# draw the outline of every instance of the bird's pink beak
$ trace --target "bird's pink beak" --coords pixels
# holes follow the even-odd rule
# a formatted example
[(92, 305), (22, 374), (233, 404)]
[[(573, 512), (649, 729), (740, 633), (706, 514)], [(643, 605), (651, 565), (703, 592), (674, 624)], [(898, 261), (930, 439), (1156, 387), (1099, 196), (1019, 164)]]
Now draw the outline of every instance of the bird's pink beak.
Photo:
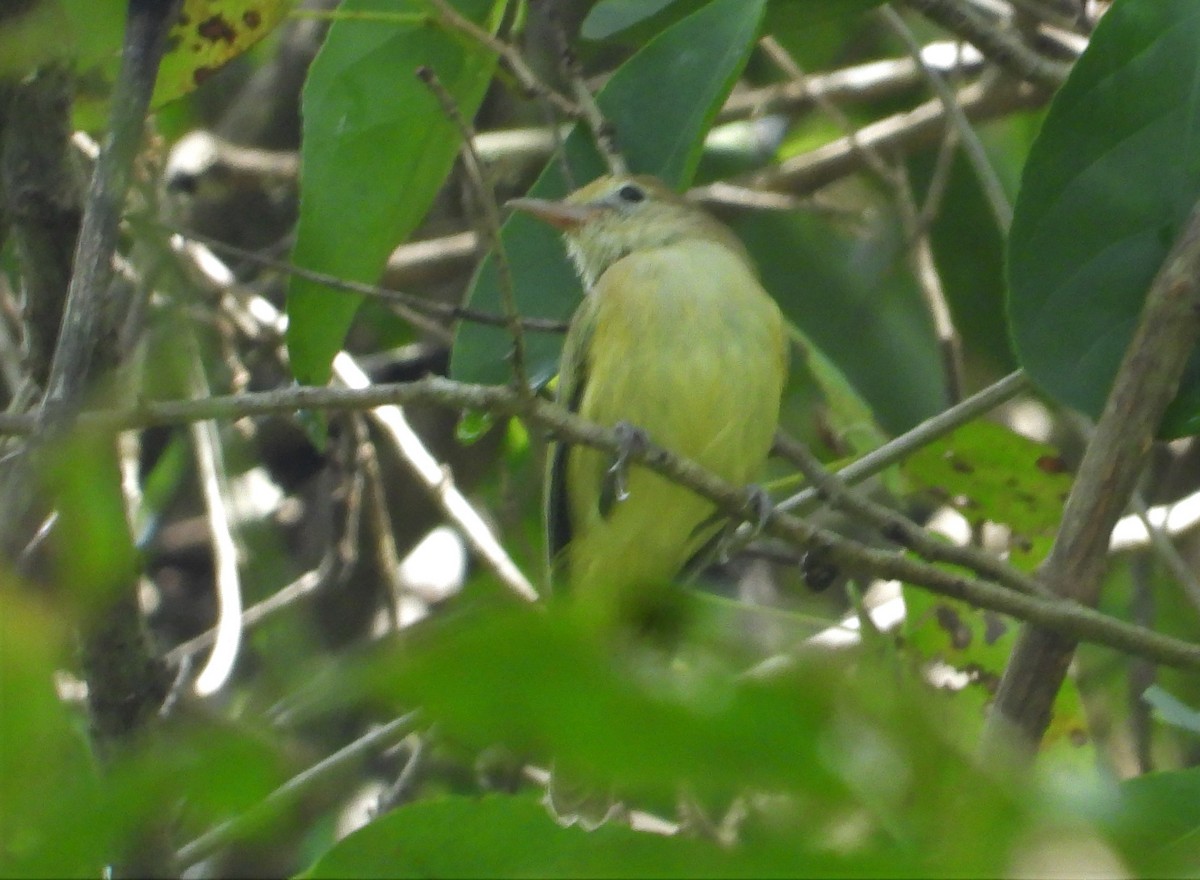
[(574, 205), (564, 202), (533, 198), (515, 198), (507, 201), (506, 205), (515, 210), (523, 211), (564, 232), (572, 232), (594, 215), (594, 209), (583, 205)]

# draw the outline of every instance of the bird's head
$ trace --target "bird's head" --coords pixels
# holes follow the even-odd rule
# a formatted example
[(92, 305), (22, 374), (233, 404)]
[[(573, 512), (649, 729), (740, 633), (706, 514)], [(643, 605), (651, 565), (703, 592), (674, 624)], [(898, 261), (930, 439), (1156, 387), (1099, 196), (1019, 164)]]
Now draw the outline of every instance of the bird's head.
[(660, 180), (647, 176), (613, 175), (597, 179), (560, 201), (526, 198), (510, 199), (509, 206), (529, 213), (563, 232), (569, 253), (588, 289), (612, 263), (635, 251), (665, 246), (689, 237), (713, 237), (721, 228), (701, 210), (667, 188)]

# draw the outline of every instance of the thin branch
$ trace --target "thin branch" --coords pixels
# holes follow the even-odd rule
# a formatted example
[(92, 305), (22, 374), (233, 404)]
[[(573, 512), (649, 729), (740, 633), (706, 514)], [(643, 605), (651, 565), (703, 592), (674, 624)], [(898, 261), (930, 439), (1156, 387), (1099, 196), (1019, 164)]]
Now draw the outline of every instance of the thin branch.
[[(742, 182), (754, 188), (789, 192), (795, 194), (810, 193), (864, 167), (863, 148), (868, 147), (881, 151), (897, 149), (910, 151), (938, 143), (943, 135), (947, 117), (945, 106), (940, 99), (934, 99), (905, 112), (897, 114), (866, 126), (857, 131), (855, 140), (841, 138), (816, 149), (784, 161), (776, 167), (751, 174)], [(1041, 106), (1051, 93), (1028, 87), (974, 83), (956, 92), (956, 102), (969, 120), (982, 120), (995, 118), (1019, 109)]]
[(483, 212), (483, 234), (490, 250), (494, 254), (499, 292), (508, 330), (513, 342), (510, 364), (517, 387), (524, 394), (532, 394), (526, 367), (527, 360), (524, 337), (514, 291), (512, 273), (500, 232), (501, 220), (493, 189), (485, 179), (480, 160), (474, 146), (474, 131), (469, 122), (464, 119), (457, 105), (431, 68), (422, 67), (417, 70), (417, 76), (433, 93), (441, 105), (443, 112), (459, 130), (462, 143), (460, 152), (463, 164)]
[(1011, 225), (1013, 210), (999, 178), (988, 157), (981, 141), (957, 101), (957, 97), (939, 73), (921, 62), (922, 49), (908, 25), (890, 4), (885, 4), (879, 12), (892, 30), (903, 42), (918, 65), (920, 70), (945, 108), (950, 123), (957, 132), (999, 228), (1006, 235)]
[[(429, 451), (422, 439), (412, 428), (400, 407), (387, 402), (368, 413), (396, 446), (397, 452), (450, 521), (459, 527), (469, 545), (507, 587), (527, 601), (536, 601), (537, 593), (505, 551), (480, 515), (453, 484), (452, 474)], [(219, 290), (235, 292), (232, 272), (209, 251), (195, 244), (188, 247), (179, 246), (195, 261), (195, 265)], [(259, 296), (251, 296), (246, 299), (242, 317), (282, 338), (286, 319), (272, 303)], [(334, 356), (333, 367), (334, 379), (344, 387), (363, 390), (371, 387), (370, 379), (352, 356), (343, 351)]]
[[(468, 308), (431, 301), (427, 298), (377, 286), (355, 282), (308, 269), (221, 241), (193, 231), (185, 231), (163, 224), (163, 229), (175, 234), (179, 244), (189, 241), (200, 243), (214, 251), (229, 254), (264, 267), (315, 282), (332, 288), (367, 296), (446, 319), (462, 319), (491, 326), (506, 327), (509, 320), (503, 316)], [(414, 243), (398, 248), (393, 257), (400, 264), (433, 259), (432, 252), (447, 249), (453, 251), (455, 260), (476, 252), (476, 237), (474, 233), (460, 233), (440, 239)], [(558, 319), (521, 318), (522, 328), (532, 332), (565, 333), (568, 324)], [(423, 248), (423, 253), (409, 252), (408, 248)], [(438, 326), (438, 335), (445, 337), (446, 330)]]
[[(876, 101), (895, 97), (915, 87), (921, 81), (921, 73), (911, 57), (873, 61), (824, 73), (813, 73), (802, 82), (792, 80), (759, 88), (736, 91), (729, 98), (717, 116), (717, 124), (754, 116), (776, 113), (798, 114), (813, 107), (818, 97), (838, 104)], [(946, 75), (979, 73), (983, 66), (983, 56), (972, 47), (946, 41), (927, 44), (919, 57), (925, 65)]]
[(315, 786), (327, 784), (355, 767), (368, 756), (386, 751), (403, 741), (411, 733), (419, 714), (415, 710), (369, 732), (296, 776), (273, 791), (244, 815), (222, 823), (179, 849), (175, 858), (180, 869), (193, 865), (236, 841), (255, 826), (263, 818), (276, 815), (278, 811), (295, 802)]
[(927, 225), (922, 223), (922, 216), (904, 166), (898, 166), (897, 203), (909, 242), (907, 250), (912, 273), (932, 322), (940, 353), (949, 404), (958, 403), (963, 397), (966, 382), (961, 337), (957, 330), (936, 263)]
[(1022, 42), (1017, 34), (985, 20), (960, 0), (902, 0), (908, 5), (935, 23), (975, 45), (982, 53), (1004, 70), (1016, 77), (1027, 80), (1045, 88), (1056, 89), (1064, 82), (1070, 70), (1070, 65), (1044, 58)]
[[(230, 499), (226, 470), (221, 450), (219, 432), (213, 420), (193, 422), (189, 425), (199, 481), (201, 486), (214, 562), (214, 583), (218, 609), (216, 635), (212, 651), (193, 686), (198, 696), (208, 696), (218, 691), (232, 674), (242, 637), (242, 595), (238, 565), (238, 552), (227, 511)], [(189, 339), (191, 394), (201, 396), (209, 392), (198, 348), (194, 339)]]
[(560, 22), (555, 21), (551, 29), (557, 44), (558, 55), (575, 99), (583, 114), (583, 118), (592, 133), (594, 142), (611, 174), (625, 174), (628, 170), (626, 163), (617, 146), (615, 129), (611, 122), (604, 116), (593, 94), (586, 84), (578, 57), (570, 45)]
[[(277, 612), (313, 595), (328, 583), (333, 561), (327, 556), (316, 569), (310, 570), (262, 601), (245, 609), (241, 617), (241, 629), (246, 632)], [(163, 655), (164, 662), (173, 667), (178, 667), (193, 654), (211, 647), (215, 642), (217, 631), (214, 627), (172, 648)]]
[[(907, 250), (912, 271), (932, 319), (943, 357), (943, 368), (949, 404), (957, 403), (962, 397), (964, 385), (961, 342), (944, 295), (926, 232), (919, 226), (918, 213), (907, 177), (902, 164), (894, 167), (884, 160), (874, 145), (862, 141), (854, 124), (835, 104), (819, 96), (815, 103), (836, 121), (866, 166), (894, 195), (900, 216), (908, 234), (910, 245)], [(805, 73), (773, 36), (761, 39), (762, 47), (781, 69), (795, 80), (804, 81)], [(921, 56), (918, 47), (915, 58)]]
[(1046, 597), (1052, 595), (1037, 579), (1021, 572), (992, 555), (972, 546), (952, 544), (935, 536), (901, 514), (856, 493), (837, 476), (826, 469), (804, 444), (782, 434), (776, 434), (776, 449), (796, 465), (804, 476), (835, 506), (844, 510), (877, 529), (883, 537), (912, 551), (930, 561), (959, 565), (1019, 592)]
[[(837, 477), (848, 485), (853, 485), (882, 471), (938, 438), (944, 436), (1013, 397), (1029, 387), (1029, 380), (1022, 371), (1016, 371), (943, 412), (926, 420), (907, 432), (859, 458), (838, 472)], [(815, 508), (820, 496), (818, 489), (809, 487), (777, 505), (779, 509), (805, 514)]]
[(396, 626), (399, 619), (397, 603), (403, 588), (399, 573), (402, 560), (396, 545), (394, 528), (388, 507), (383, 478), (375, 445), (370, 443), (365, 419), (353, 418), (357, 468), (364, 482), (362, 503), (369, 527), (368, 533), (375, 553), (376, 565), (387, 586), (386, 597), (392, 626)]
[[(79, 415), (80, 427), (107, 431), (187, 422), (199, 419), (224, 419), (293, 413), (298, 409), (357, 410), (423, 402), (455, 408), (484, 410), (500, 416), (517, 416), (540, 426), (561, 442), (586, 445), (614, 456), (624, 448), (618, 433), (587, 421), (541, 398), (524, 399), (511, 388), (460, 383), (434, 375), (413, 382), (352, 389), (311, 387), (183, 401), (145, 403), (133, 409), (89, 412)], [(762, 525), (765, 531), (799, 547), (819, 550), (832, 564), (871, 571), (881, 578), (894, 579), (981, 607), (1011, 615), (1073, 640), (1089, 641), (1179, 668), (1200, 668), (1200, 646), (1131, 625), (1074, 602), (1028, 596), (988, 581), (974, 579), (912, 559), (904, 553), (869, 548), (775, 508)], [(631, 460), (699, 493), (732, 519), (756, 523), (762, 514), (757, 492), (730, 484), (690, 461), (648, 443), (631, 454)]]
[(1200, 611), (1200, 582), (1191, 564), (1184, 559), (1165, 530), (1152, 522), (1148, 506), (1141, 492), (1136, 490), (1132, 496), (1131, 501), (1135, 514), (1142, 522), (1150, 539), (1150, 545), (1155, 555), (1167, 568), (1194, 609)]
[(434, 8), (437, 21), (444, 26), (460, 33), (499, 56), (507, 68), (514, 76), (528, 97), (545, 99), (553, 105), (559, 112), (572, 119), (584, 118), (582, 109), (540, 79), (516, 48), (491, 34), (460, 14), (445, 0), (426, 0)]

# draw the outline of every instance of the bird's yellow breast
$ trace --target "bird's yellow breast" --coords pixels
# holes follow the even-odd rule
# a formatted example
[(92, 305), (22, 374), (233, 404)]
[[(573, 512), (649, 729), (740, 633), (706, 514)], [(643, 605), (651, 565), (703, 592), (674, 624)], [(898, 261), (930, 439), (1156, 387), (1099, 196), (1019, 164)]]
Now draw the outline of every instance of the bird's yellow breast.
[[(576, 321), (589, 322), (591, 335), (582, 371), (584, 377), (578, 407), (581, 416), (609, 426), (624, 420), (644, 430), (655, 443), (691, 459), (735, 484), (755, 480), (772, 443), (786, 371), (786, 348), (781, 316), (773, 300), (764, 292), (742, 255), (717, 241), (699, 238), (632, 253), (609, 266), (589, 294)], [(602, 511), (601, 494), (609, 459), (593, 451), (576, 447), (567, 462), (571, 535), (567, 561), (571, 585), (585, 591), (603, 583), (613, 588), (672, 578), (713, 533), (713, 528), (698, 528), (712, 517), (712, 504), (648, 471), (634, 466), (628, 480), (629, 497)]]

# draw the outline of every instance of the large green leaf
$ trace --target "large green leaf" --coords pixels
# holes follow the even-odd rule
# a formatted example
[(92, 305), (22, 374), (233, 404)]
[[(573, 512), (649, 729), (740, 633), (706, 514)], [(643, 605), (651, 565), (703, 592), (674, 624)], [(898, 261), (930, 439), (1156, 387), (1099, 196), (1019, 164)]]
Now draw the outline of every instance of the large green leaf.
[(651, 17), (665, 7), (671, 4), (675, 0), (600, 0), (591, 9), (581, 25), (581, 36), (588, 40), (602, 40), (622, 31), (631, 26)]
[[(1028, 160), (1012, 226), (1009, 255), (1009, 316), (1017, 357), (1036, 382), (1055, 399), (1095, 416), (1100, 412), (1134, 328), (1147, 289), (1200, 193), (1200, 9), (1194, 0), (1116, 3), (1097, 27), (1090, 44), (1056, 98)], [(1170, 436), (1194, 432), (1200, 424), (1200, 359), (1193, 359), (1178, 397), (1169, 410), (1161, 430)]]
[[(495, 58), (488, 51), (432, 25), (428, 18), (430, 6), (421, 0), (346, 0), (312, 68), (304, 91), (301, 205), (293, 260), (300, 266), (353, 281), (374, 282), (395, 245), (409, 235), (426, 213), (452, 165), (459, 146), (459, 133), (428, 88), (414, 74), (421, 65), (433, 69), (465, 118), (474, 116), (493, 72)], [(331, 361), (340, 347), (362, 298), (293, 276), (288, 291), (288, 346), (294, 375), (303, 383), (322, 384), (329, 378)], [(497, 21), (508, 0), (455, 0), (459, 12), (482, 24)]]
[[(740, 72), (757, 35), (766, 0), (716, 0), (665, 30), (616, 71), (596, 100), (614, 127), (622, 152), (633, 171), (654, 174), (676, 188), (686, 185), (694, 174), (707, 128)], [(502, 230), (504, 246), (512, 270), (514, 291), (521, 314), (567, 319), (578, 302), (580, 288), (553, 230), (524, 215), (511, 217)], [(452, 376), (465, 381), (503, 383), (511, 377), (506, 358), (513, 344), (506, 330), (467, 322), (458, 330), (451, 365)], [(580, 184), (602, 174), (604, 167), (586, 132), (578, 128), (566, 139), (565, 158)], [(530, 334), (526, 341), (530, 372), (535, 381), (546, 381), (555, 371), (561, 338)], [(476, 277), (468, 298), (474, 307), (500, 314), (501, 298), (494, 258), (487, 258)], [(551, 164), (530, 190), (533, 196), (554, 198), (566, 193), (558, 168)]]
[(1192, 767), (1181, 770), (1153, 772), (1124, 781), (1120, 787), (1120, 798), (1114, 803), (1101, 805), (1108, 808), (1099, 818), (1112, 836), (1121, 843), (1136, 872), (1139, 876), (1165, 876), (1193, 874), (1200, 858), (1200, 769)]

